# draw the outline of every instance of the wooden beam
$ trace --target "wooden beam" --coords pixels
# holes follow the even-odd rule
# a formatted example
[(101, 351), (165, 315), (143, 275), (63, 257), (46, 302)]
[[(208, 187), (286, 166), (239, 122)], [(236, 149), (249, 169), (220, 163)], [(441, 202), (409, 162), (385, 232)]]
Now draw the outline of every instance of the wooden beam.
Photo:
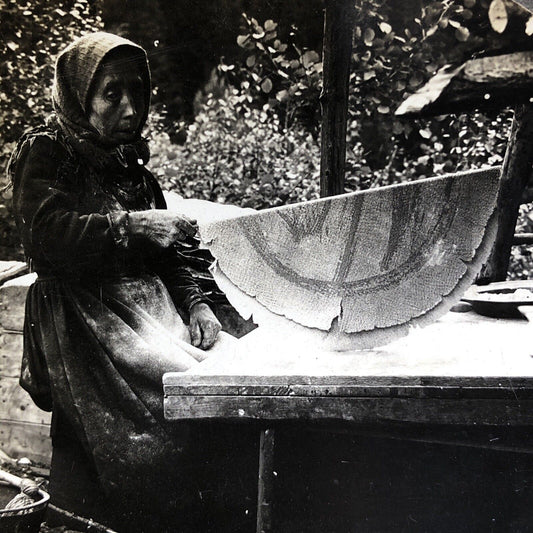
[(533, 161), (533, 106), (530, 104), (517, 106), (502, 170), (502, 174), (497, 206), (498, 229), (495, 242), (489, 258), (478, 279), (480, 283), (499, 281), (504, 281), (507, 277), (511, 248), (513, 244), (515, 227), (523, 192), (528, 182)]
[(457, 67), (445, 66), (424, 86), (405, 100), (396, 111), (396, 115), (407, 116), (428, 116), (472, 111), (474, 109), (496, 109), (529, 102), (533, 94), (533, 50), (495, 56), (472, 59)]
[(452, 425), (505, 426), (533, 426), (533, 400), (529, 399), (504, 398), (500, 399), (471, 398), (427, 398), (332, 396), (211, 396), (174, 396), (166, 399), (165, 411), (167, 419), (176, 420), (216, 420), (233, 421), (254, 420), (258, 421), (317, 420), (343, 421), (356, 424), (421, 423)]
[(348, 101), (348, 90), (352, 47), (353, 25), (353, 15), (354, 9), (352, 0), (327, 0), (326, 4), (325, 17), (323, 51), (323, 89), (320, 99), (322, 110), (321, 161), (320, 193), (322, 197), (340, 194), (344, 193), (345, 154), (346, 150), (346, 132)]
[(259, 458), (258, 495), (257, 522), (256, 533), (270, 533), (274, 531), (273, 526), (274, 480), (275, 482), (274, 463), (275, 430), (271, 428), (261, 431), (260, 437)]

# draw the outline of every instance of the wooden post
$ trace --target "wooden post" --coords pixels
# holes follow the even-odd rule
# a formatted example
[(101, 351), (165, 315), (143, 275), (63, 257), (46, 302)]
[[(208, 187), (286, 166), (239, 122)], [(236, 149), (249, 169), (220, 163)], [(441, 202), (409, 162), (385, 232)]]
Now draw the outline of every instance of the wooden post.
[(320, 100), (322, 111), (321, 156), (320, 193), (322, 197), (340, 194), (344, 192), (345, 155), (346, 149), (346, 132), (348, 101), (348, 93), (353, 31), (353, 0), (327, 0), (326, 5), (325, 16), (323, 50), (323, 88)]
[(506, 280), (511, 248), (513, 244), (515, 227), (521, 201), (522, 194), (528, 182), (533, 162), (533, 105), (525, 104), (516, 107), (511, 131), (502, 170), (502, 175), (497, 207), (498, 227), (496, 240), (490, 256), (479, 278), (478, 283), (501, 281)]
[(273, 527), (272, 519), (274, 488), (274, 455), (275, 429), (266, 429), (261, 431), (260, 439), (259, 458), (258, 493), (257, 516), (257, 522), (256, 533), (273, 533)]

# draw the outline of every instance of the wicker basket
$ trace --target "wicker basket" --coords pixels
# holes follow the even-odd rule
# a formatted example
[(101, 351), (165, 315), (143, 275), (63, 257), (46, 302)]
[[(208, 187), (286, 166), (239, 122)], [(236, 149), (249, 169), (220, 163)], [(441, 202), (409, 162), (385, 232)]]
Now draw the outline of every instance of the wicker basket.
[(38, 533), (40, 529), (40, 525), (44, 520), (44, 516), (50, 497), (45, 491), (39, 489), (39, 499), (31, 504), (17, 509), (0, 509), (0, 531), (3, 533)]

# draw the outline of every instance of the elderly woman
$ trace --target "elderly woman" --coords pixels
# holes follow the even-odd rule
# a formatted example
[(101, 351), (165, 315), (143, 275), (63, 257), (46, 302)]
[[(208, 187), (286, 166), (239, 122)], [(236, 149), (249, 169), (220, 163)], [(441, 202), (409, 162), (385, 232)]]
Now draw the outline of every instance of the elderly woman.
[[(21, 384), (41, 408), (53, 411), (52, 499), (58, 505), (105, 522), (122, 531), (180, 531), (178, 517), (170, 527), (163, 522), (163, 514), (174, 515), (186, 507), (191, 489), (184, 480), (189, 434), (186, 427), (167, 428), (163, 421), (161, 377), (165, 371), (183, 371), (203, 358), (216, 339), (221, 326), (187, 269), (180, 246), (196, 233), (194, 222), (167, 212), (161, 189), (145, 167), (150, 155), (141, 131), (147, 119), (151, 91), (149, 70), (144, 50), (128, 40), (102, 32), (82, 37), (62, 52), (57, 60), (53, 93), (54, 114), (47, 124), (23, 135), (8, 166), (14, 188), (14, 208), (27, 259), (38, 276), (27, 297)], [(150, 491), (150, 485), (160, 489), (157, 498)]]

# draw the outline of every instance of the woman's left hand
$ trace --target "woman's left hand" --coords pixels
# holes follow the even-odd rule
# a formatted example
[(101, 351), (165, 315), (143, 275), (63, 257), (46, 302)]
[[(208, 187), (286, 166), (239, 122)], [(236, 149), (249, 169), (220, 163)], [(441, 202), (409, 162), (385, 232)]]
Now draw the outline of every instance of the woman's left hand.
[(194, 305), (190, 310), (190, 321), (189, 328), (192, 345), (203, 349), (209, 349), (214, 343), (221, 328), (221, 324), (220, 323), (210, 308), (206, 303), (201, 302)]

